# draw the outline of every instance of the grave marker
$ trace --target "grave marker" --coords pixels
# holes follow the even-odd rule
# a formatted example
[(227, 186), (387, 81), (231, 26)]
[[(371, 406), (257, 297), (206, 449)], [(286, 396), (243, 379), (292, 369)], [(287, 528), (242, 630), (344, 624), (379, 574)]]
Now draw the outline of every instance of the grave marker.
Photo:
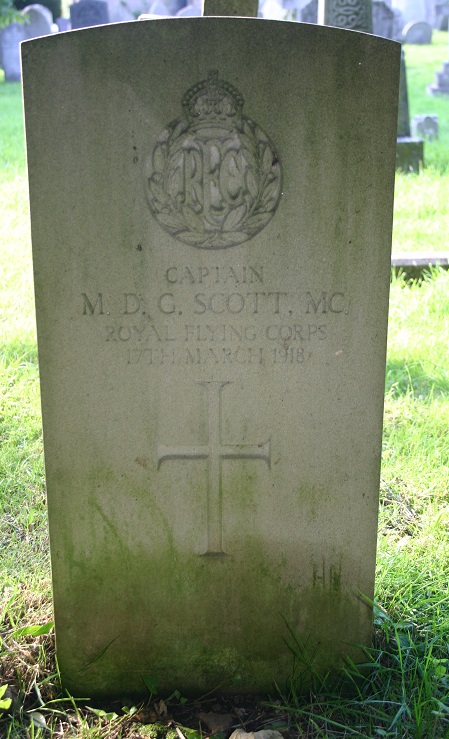
[(109, 11), (107, 2), (104, 0), (80, 0), (70, 5), (70, 13), (71, 29), (73, 30), (95, 26), (109, 23)]
[(229, 693), (267, 692), (289, 680), (294, 660), (285, 642), (290, 625), (303, 641), (318, 672), (337, 667), (345, 656), (364, 659), (357, 646), (371, 643), (373, 592), (380, 461), (400, 46), (389, 40), (327, 27), (242, 18), (194, 18), (127, 23), (27, 42), (22, 50), (38, 332), (58, 660), (65, 688), (82, 697), (145, 694), (145, 679), (156, 678), (161, 692), (203, 693), (216, 688)]
[(20, 51), (20, 43), (27, 38), (25, 25), (13, 22), (0, 31), (0, 54), (1, 64), (4, 70), (5, 78), (5, 82), (15, 82), (21, 80)]

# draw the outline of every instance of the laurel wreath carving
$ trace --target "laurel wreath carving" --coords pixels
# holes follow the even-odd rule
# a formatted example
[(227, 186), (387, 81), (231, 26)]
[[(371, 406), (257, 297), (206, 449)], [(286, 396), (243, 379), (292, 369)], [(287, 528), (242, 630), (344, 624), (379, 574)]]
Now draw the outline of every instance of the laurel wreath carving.
[(178, 174), (170, 165), (181, 152), (188, 138), (190, 148), (195, 146), (195, 136), (202, 133), (197, 129), (194, 135), (185, 119), (177, 120), (170, 124), (157, 141), (151, 156), (147, 158), (146, 171), (147, 193), (149, 205), (158, 223), (173, 236), (182, 242), (201, 248), (225, 248), (239, 244), (247, 240), (263, 229), (272, 217), (278, 205), (281, 193), (281, 167), (273, 146), (258, 125), (246, 118), (242, 118), (237, 131), (233, 131), (233, 139), (238, 141), (239, 150), (244, 157), (246, 164), (244, 202), (230, 208), (223, 221), (219, 222), (198, 205), (197, 212), (186, 204), (180, 192)]

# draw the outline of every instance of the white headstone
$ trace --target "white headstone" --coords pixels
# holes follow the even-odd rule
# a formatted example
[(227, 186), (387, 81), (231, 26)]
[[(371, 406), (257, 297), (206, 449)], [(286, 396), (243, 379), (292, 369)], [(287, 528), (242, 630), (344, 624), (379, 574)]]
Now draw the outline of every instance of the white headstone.
[(50, 34), (52, 33), (53, 17), (51, 11), (45, 6), (38, 4), (34, 4), (25, 7), (21, 12), (25, 22), (26, 38), (30, 39)]
[(250, 18), (191, 18), (120, 24), (33, 41), (23, 45), (24, 85), (40, 365), (58, 659), (64, 686), (77, 696), (143, 693), (150, 677), (162, 691), (264, 693), (290, 679), (293, 658), (285, 642), (290, 626), (306, 646), (317, 672), (334, 668), (346, 657), (365, 659), (357, 645), (370, 645), (376, 544), (400, 46), (390, 40), (340, 29)]

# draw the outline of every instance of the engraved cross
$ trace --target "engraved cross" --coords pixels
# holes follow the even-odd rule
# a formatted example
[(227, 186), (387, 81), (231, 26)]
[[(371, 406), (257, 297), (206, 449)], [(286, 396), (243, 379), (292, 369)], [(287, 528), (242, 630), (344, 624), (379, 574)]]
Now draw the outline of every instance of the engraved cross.
[(266, 461), (271, 470), (271, 451), (270, 440), (260, 445), (241, 444), (232, 446), (223, 444), (221, 424), (222, 420), (222, 390), (231, 382), (198, 382), (205, 388), (207, 395), (208, 437), (206, 446), (175, 447), (175, 448), (158, 445), (157, 453), (158, 469), (164, 461), (182, 459), (206, 459), (208, 463), (207, 504), (207, 549), (204, 555), (215, 556), (224, 555), (222, 544), (222, 459), (229, 459), (233, 460), (242, 459), (260, 459)]

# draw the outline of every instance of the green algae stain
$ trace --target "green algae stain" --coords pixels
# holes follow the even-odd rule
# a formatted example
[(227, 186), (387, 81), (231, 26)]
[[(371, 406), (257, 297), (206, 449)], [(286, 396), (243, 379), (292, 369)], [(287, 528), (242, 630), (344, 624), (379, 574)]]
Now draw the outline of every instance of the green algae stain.
[[(101, 494), (89, 492), (87, 534), (93, 541), (90, 559), (82, 561), (82, 548), (67, 547), (66, 556), (71, 558), (70, 574), (57, 621), (58, 656), (64, 683), (76, 695), (119, 695), (125, 684), (129, 693), (145, 695), (144, 675), (155, 675), (162, 692), (179, 689), (185, 694), (197, 694), (216, 687), (224, 692), (270, 692), (274, 682), (285, 684), (292, 673), (295, 653), (287, 646), (288, 624), (313, 654), (318, 670), (338, 664), (345, 649), (343, 642), (359, 642), (365, 617), (356, 602), (344, 592), (344, 566), (336, 555), (329, 564), (298, 561), (298, 542), (293, 541), (285, 551), (270, 543), (249, 524), (244, 533), (225, 518), (223, 532), (227, 557), (204, 557), (175, 545), (172, 524), (148, 490), (126, 483), (128, 506), (107, 504), (106, 485), (98, 472), (89, 490), (102, 490)], [(257, 505), (258, 475), (252, 466), (265, 464), (260, 459), (243, 464), (244, 474), (234, 475), (227, 469), (223, 491), (235, 517), (249, 515)], [(143, 515), (151, 524), (151, 530), (157, 534), (157, 547), (149, 532), (147, 542), (142, 536), (142, 524), (133, 538), (133, 527)], [(132, 509), (130, 501), (139, 501)]]

